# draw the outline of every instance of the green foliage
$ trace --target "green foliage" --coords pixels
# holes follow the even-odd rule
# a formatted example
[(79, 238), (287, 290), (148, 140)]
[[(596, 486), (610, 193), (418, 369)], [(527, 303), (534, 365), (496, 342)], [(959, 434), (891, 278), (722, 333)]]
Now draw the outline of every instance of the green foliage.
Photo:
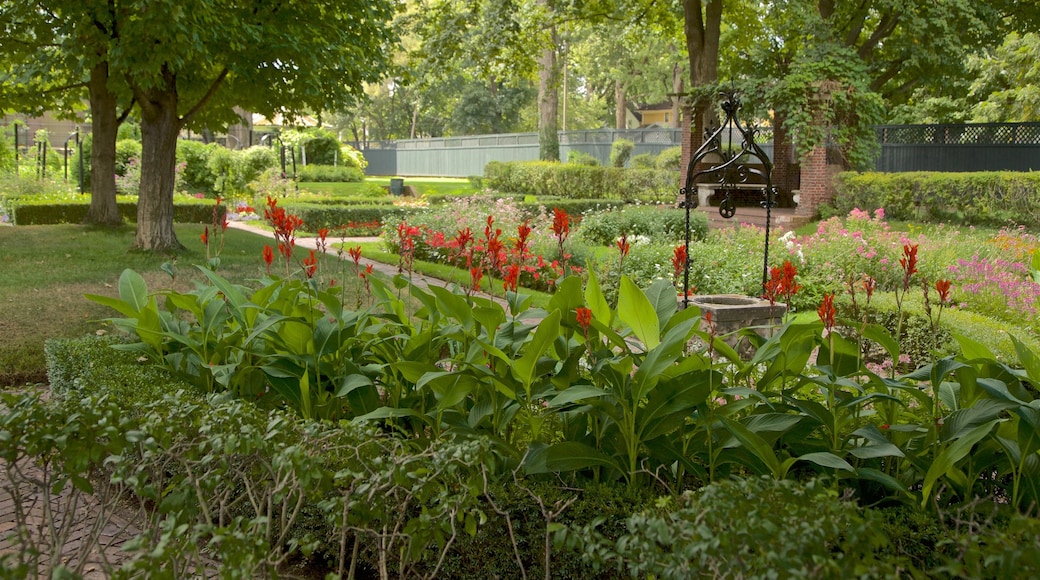
[[(55, 196), (20, 197), (6, 201), (12, 222), (18, 225), (78, 224), (82, 222), (86, 215), (90, 202), (89, 196), (69, 193)], [(210, 223), (212, 219), (213, 205), (211, 201), (179, 196), (175, 198), (173, 219), (175, 223)], [(124, 196), (116, 203), (124, 220), (135, 221), (137, 217), (137, 200), (132, 196)]]
[(860, 208), (870, 211), (883, 207), (888, 218), (897, 220), (999, 225), (1004, 225), (1009, 222), (1040, 227), (1040, 174), (1016, 172), (944, 173), (920, 172), (888, 174), (868, 173), (840, 173), (836, 182), (835, 207), (839, 214), (846, 214), (854, 208)]
[(642, 153), (632, 157), (631, 159), (630, 166), (635, 169), (651, 169), (656, 167), (656, 162), (657, 156), (651, 153)]
[(695, 577), (710, 571), (750, 578), (771, 578), (781, 570), (785, 577), (809, 578), (822, 577), (882, 576), (899, 572), (895, 563), (879, 559), (874, 552), (888, 543), (873, 517), (862, 515), (854, 503), (840, 499), (833, 488), (820, 481), (801, 483), (749, 477), (712, 484), (695, 493), (662, 500), (659, 508), (635, 513), (627, 519), (627, 532), (615, 541), (605, 538), (595, 525), (567, 529), (567, 537), (596, 568), (626, 572), (634, 577), (679, 578)]
[(199, 141), (182, 139), (177, 141), (177, 162), (184, 165), (182, 176), (186, 186), (193, 192), (201, 192), (207, 194), (215, 193), (214, 186), (218, 177), (211, 168), (209, 162), (210, 154), (220, 145), (214, 144), (205, 144)]
[[(382, 224), (395, 222), (406, 217), (418, 209), (401, 206), (392, 206), (368, 203), (352, 205), (331, 206), (323, 204), (287, 201), (284, 206), (303, 219), (306, 228), (310, 231), (316, 231), (321, 228), (328, 228), (332, 230), (343, 227), (356, 231), (361, 227), (365, 227), (367, 231), (373, 231), (378, 232)], [(371, 233), (363, 234), (358, 231), (357, 235), (375, 235)]]
[(588, 166), (598, 166), (601, 164), (595, 156), (578, 150), (572, 150), (568, 152), (567, 163)]
[(621, 168), (625, 167), (629, 160), (635, 145), (633, 141), (626, 139), (617, 139), (611, 144), (610, 159), (610, 167)]
[(493, 189), (507, 193), (547, 197), (621, 200), (627, 202), (639, 201), (655, 203), (675, 201), (678, 190), (678, 176), (672, 172), (664, 171), (596, 167), (548, 162), (490, 162), (485, 169), (485, 184)]
[(664, 150), (657, 156), (656, 163), (656, 167), (663, 170), (680, 171), (681, 169), (681, 162), (682, 152), (681, 147), (671, 147)]
[(116, 149), (115, 166), (116, 174), (120, 176), (125, 176), (129, 165), (134, 158), (140, 161), (142, 151), (142, 147), (139, 140), (131, 139), (121, 139), (116, 142)]
[(334, 166), (328, 165), (308, 164), (307, 166), (298, 168), (297, 175), (298, 180), (304, 182), (360, 182), (364, 181), (364, 175), (362, 171), (354, 167), (343, 165)]
[(239, 195), (245, 192), (248, 184), (258, 178), (263, 172), (276, 167), (278, 163), (277, 156), (271, 148), (262, 146), (256, 146), (243, 150), (233, 150), (217, 146), (209, 151), (207, 163), (209, 170), (215, 177), (212, 189), (226, 197)]
[[(631, 242), (645, 237), (647, 242), (671, 244), (684, 240), (686, 212), (670, 207), (631, 206), (613, 211), (599, 212), (586, 216), (582, 221), (578, 232), (587, 242), (598, 245), (611, 246), (625, 233)], [(691, 240), (702, 240), (706, 238), (708, 231), (707, 219), (703, 212), (691, 212)]]

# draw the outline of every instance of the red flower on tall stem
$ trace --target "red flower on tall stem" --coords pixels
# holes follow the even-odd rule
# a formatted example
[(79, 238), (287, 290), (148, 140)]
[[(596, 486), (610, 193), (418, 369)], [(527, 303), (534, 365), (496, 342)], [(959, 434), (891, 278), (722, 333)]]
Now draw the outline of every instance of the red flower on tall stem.
[(478, 267), (474, 267), (470, 269), (471, 277), (471, 290), (475, 292), (480, 290), (480, 286), (484, 273), (482, 269)]
[(310, 250), (309, 257), (304, 258), (303, 262), (304, 272), (308, 279), (313, 278), (317, 270), (317, 260), (316, 255), (314, 250)]
[(941, 305), (945, 305), (950, 303), (951, 280), (946, 279), (941, 279), (936, 281), (935, 286), (936, 290), (939, 295)]
[(576, 319), (578, 324), (587, 335), (592, 319), (592, 313), (591, 309), (584, 307), (578, 307), (576, 310)]
[(917, 272), (917, 260), (918, 244), (905, 244), (903, 250), (903, 257), (899, 258), (900, 265), (904, 272), (904, 291), (909, 289), (911, 277)]
[(318, 231), (318, 236), (317, 247), (324, 255), (327, 251), (327, 237), (329, 233), (329, 228), (320, 228)]
[(688, 261), (687, 251), (685, 244), (680, 244), (674, 248), (672, 260), (673, 272), (676, 283), (679, 283), (680, 277), (684, 274)]
[(823, 300), (817, 311), (821, 321), (824, 325), (826, 331), (830, 332), (835, 325), (835, 320), (836, 310), (834, 304), (834, 293), (824, 295)]
[(553, 207), (553, 211), (554, 215), (553, 219), (552, 230), (555, 236), (557, 237), (561, 244), (568, 237), (570, 230), (570, 217), (565, 210)]
[(270, 269), (274, 259), (274, 250), (269, 245), (265, 245), (263, 249), (263, 259), (265, 263), (268, 274), (270, 274)]
[(623, 234), (617, 241), (617, 246), (621, 255), (622, 259), (628, 255), (630, 251), (630, 244), (627, 239), (627, 234)]
[(348, 253), (356, 266), (359, 266), (362, 255), (362, 250), (361, 246), (356, 246), (349, 249)]
[(204, 232), (200, 235), (200, 239), (201, 241), (204, 245), (208, 245), (209, 239), (209, 228), (207, 225), (204, 229)]
[(520, 268), (519, 264), (513, 264), (508, 267), (503, 280), (503, 286), (505, 291), (517, 291), (518, 281), (520, 272)]

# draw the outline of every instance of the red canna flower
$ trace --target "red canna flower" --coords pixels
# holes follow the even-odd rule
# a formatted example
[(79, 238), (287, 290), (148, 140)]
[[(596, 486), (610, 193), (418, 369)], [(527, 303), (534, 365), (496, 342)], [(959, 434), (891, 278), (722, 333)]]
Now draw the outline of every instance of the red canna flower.
[(329, 228), (320, 228), (318, 231), (318, 240), (317, 244), (318, 248), (323, 254), (327, 252), (327, 237), (329, 233)]
[(622, 258), (626, 257), (629, 253), (630, 249), (630, 244), (627, 240), (627, 234), (623, 234), (617, 241), (617, 246), (620, 252)]
[(317, 270), (317, 260), (316, 255), (314, 250), (310, 250), (309, 256), (303, 260), (304, 272), (307, 278), (312, 278)]
[(687, 265), (688, 260), (686, 246), (682, 244), (674, 247), (672, 262), (674, 277), (677, 282), (683, 274)]
[(471, 286), (473, 291), (479, 291), (480, 287), (481, 281), (484, 275), (484, 273), (482, 269), (478, 267), (475, 267), (470, 269), (471, 277)]
[(516, 291), (520, 272), (520, 266), (517, 264), (512, 264), (507, 269), (503, 282), (504, 290), (509, 291)]
[(877, 287), (877, 282), (873, 277), (869, 276), (865, 276), (863, 279), (863, 287), (865, 291), (867, 298), (868, 303)]
[(570, 217), (565, 210), (558, 208), (553, 209), (554, 214), (552, 230), (562, 245), (562, 241), (566, 239), (570, 231)]
[(518, 226), (518, 233), (515, 246), (516, 252), (519, 258), (523, 260), (528, 250), (529, 239), (533, 229), (529, 224), (527, 220), (526, 220)]
[(592, 313), (591, 309), (584, 307), (578, 307), (576, 310), (576, 319), (578, 324), (586, 334), (591, 324), (592, 318)]
[(354, 262), (356, 266), (359, 266), (360, 261), (362, 254), (362, 250), (361, 246), (356, 246), (349, 249), (348, 252), (351, 258)]
[(203, 233), (199, 236), (201, 241), (204, 245), (208, 245), (209, 228), (206, 226)]
[(941, 279), (935, 282), (935, 287), (940, 299), (940, 303), (944, 305), (950, 303), (951, 280), (946, 279)]
[(265, 245), (263, 249), (263, 259), (266, 265), (267, 271), (269, 275), (270, 269), (274, 259), (274, 250), (269, 245)]
[(905, 244), (903, 250), (903, 256), (900, 260), (900, 264), (904, 272), (904, 290), (909, 288), (910, 280), (913, 274), (917, 273), (917, 258), (918, 244)]
[(818, 314), (825, 328), (828, 332), (834, 328), (836, 311), (834, 304), (834, 293), (824, 295), (823, 300), (818, 310)]

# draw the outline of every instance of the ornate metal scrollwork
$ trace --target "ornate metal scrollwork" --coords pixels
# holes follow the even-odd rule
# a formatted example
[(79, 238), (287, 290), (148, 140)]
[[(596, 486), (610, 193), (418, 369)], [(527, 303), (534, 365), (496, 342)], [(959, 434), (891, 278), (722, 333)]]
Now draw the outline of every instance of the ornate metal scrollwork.
[[(686, 223), (685, 244), (688, 257), (691, 238), (690, 211), (699, 205), (698, 185), (708, 185), (716, 192), (724, 192), (724, 196), (719, 205), (719, 214), (730, 220), (736, 213), (736, 201), (733, 193), (739, 189), (759, 190), (756, 186), (761, 184), (762, 205), (766, 210), (766, 225), (762, 280), (763, 288), (768, 278), (768, 264), (771, 211), (776, 196), (771, 181), (772, 162), (755, 142), (756, 128), (741, 123), (738, 116), (742, 104), (736, 92), (731, 90), (720, 93), (721, 101), (720, 106), (726, 117), (720, 127), (705, 130), (704, 144), (693, 154), (688, 165), (685, 184), (680, 190), (681, 204), (686, 210)], [(685, 306), (689, 301), (689, 259), (684, 274), (683, 289)]]

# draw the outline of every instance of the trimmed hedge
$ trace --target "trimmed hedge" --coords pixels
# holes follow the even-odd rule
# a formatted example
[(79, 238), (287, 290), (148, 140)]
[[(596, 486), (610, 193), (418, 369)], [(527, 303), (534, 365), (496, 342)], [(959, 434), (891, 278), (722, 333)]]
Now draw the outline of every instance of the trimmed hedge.
[(422, 208), (386, 205), (366, 205), (334, 206), (312, 203), (298, 203), (286, 202), (284, 206), (286, 210), (295, 214), (303, 220), (304, 228), (310, 231), (316, 231), (321, 228), (326, 228), (334, 230), (345, 226), (357, 233), (359, 229), (369, 233), (364, 235), (378, 235), (380, 226), (375, 224), (399, 221), (416, 211), (421, 211)]
[(297, 179), (302, 182), (360, 182), (364, 181), (364, 174), (359, 168), (341, 165), (326, 165), (310, 164), (306, 166), (299, 167), (297, 171)]
[(976, 172), (954, 173), (920, 172), (894, 173), (869, 173), (842, 172), (837, 178), (833, 205), (837, 215), (846, 215), (855, 208), (871, 211), (883, 207), (887, 219), (911, 221), (951, 222), (968, 224), (1005, 225), (1009, 222), (1036, 227), (1040, 225), (1040, 172)]
[(600, 167), (539, 161), (535, 162), (491, 162), (486, 165), (484, 183), (487, 187), (508, 193), (528, 195), (583, 199), (605, 199), (632, 202), (672, 203), (676, 201), (679, 189), (679, 174), (673, 171), (650, 169), (628, 169), (612, 167)]
[[(58, 202), (42, 204), (28, 203), (17, 199), (10, 201), (11, 221), (16, 225), (50, 225), (67, 223), (71, 224), (82, 223), (89, 209), (89, 197), (85, 197), (83, 202)], [(212, 223), (214, 205), (212, 200), (184, 201), (177, 200), (174, 204), (174, 223)], [(137, 200), (130, 201), (117, 200), (117, 206), (124, 219), (133, 222), (137, 221)]]

